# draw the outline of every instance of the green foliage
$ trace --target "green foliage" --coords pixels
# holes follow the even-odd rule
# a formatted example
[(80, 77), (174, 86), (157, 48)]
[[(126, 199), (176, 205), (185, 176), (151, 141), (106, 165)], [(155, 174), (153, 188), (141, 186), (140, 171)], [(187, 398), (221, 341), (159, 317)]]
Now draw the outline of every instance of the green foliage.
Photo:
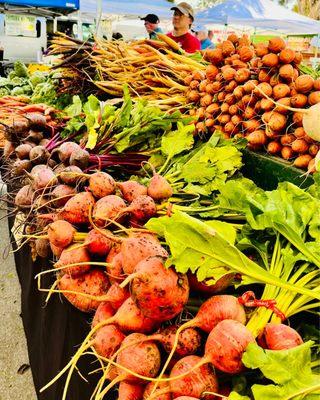
[(14, 71), (17, 77), (26, 77), (26, 79), (29, 75), (26, 65), (22, 62), (20, 61), (16, 61), (14, 64)]
[(245, 366), (252, 369), (260, 369), (264, 376), (276, 384), (264, 385), (253, 385), (252, 390), (255, 400), (288, 400), (292, 399), (299, 400), (314, 400), (319, 399), (320, 393), (320, 389), (319, 376), (312, 373), (311, 366), (311, 347), (313, 342), (309, 341), (301, 345), (288, 350), (279, 350), (275, 351), (269, 350), (265, 350), (253, 343), (249, 344), (243, 356), (242, 360)]

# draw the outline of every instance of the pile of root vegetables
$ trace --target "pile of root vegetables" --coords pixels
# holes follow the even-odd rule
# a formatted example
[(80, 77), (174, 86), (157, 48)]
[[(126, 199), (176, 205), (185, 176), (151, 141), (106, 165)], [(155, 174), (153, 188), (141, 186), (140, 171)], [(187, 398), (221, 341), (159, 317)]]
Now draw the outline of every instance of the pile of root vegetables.
[[(227, 138), (245, 137), (253, 151), (267, 146), (270, 154), (280, 154), (287, 159), (295, 157), (295, 165), (311, 169), (318, 157), (319, 143), (311, 131), (319, 129), (314, 116), (318, 106), (319, 82), (299, 73), (300, 56), (292, 51), (278, 38), (253, 47), (246, 37), (233, 36), (216, 49), (205, 51), (204, 58), (211, 64), (198, 68), (190, 58), (186, 66), (178, 65), (185, 56), (171, 52), (168, 44), (143, 41), (129, 44), (100, 41), (97, 47), (62, 36), (56, 39), (51, 51), (64, 55), (62, 66), (66, 74), (61, 82), (63, 91), (72, 86), (76, 75), (66, 76), (74, 67), (82, 89), (83, 75), (98, 66), (101, 81), (97, 84), (112, 96), (123, 96), (122, 106), (112, 108), (91, 95), (84, 107), (78, 96), (69, 107), (70, 115), (43, 104), (28, 105), (22, 99), (0, 98), (0, 128), (6, 139), (4, 154), (4, 180), (10, 185), (6, 201), (10, 210), (23, 216), (22, 244), (30, 244), (33, 256), (47, 259), (47, 269), (36, 275), (39, 290), (47, 293), (46, 302), (56, 295), (88, 315), (92, 328), (71, 359), (40, 391), (45, 391), (61, 377), (66, 378), (61, 400), (67, 400), (69, 384), (82, 356), (93, 355), (92, 374), (98, 374), (99, 380), (92, 394), (91, 400), (101, 400), (116, 396), (120, 400), (265, 400), (269, 398), (301, 398), (305, 395), (318, 396), (320, 387), (312, 370), (317, 365), (315, 345), (291, 316), (312, 314), (319, 305), (319, 185), (306, 191), (286, 182), (270, 193), (264, 191), (237, 172), (242, 165), (240, 144), (213, 134), (214, 130), (222, 131)], [(186, 102), (176, 97), (178, 88), (196, 106), (189, 113), (197, 118), (198, 135), (194, 134), (193, 119), (172, 111)], [(134, 92), (137, 84), (146, 100), (133, 105), (126, 91)], [(133, 78), (128, 90), (123, 90), (122, 81)], [(153, 107), (153, 100), (169, 112), (164, 113)], [(93, 137), (94, 145), (87, 146), (89, 134)], [(48, 274), (52, 279), (51, 285), (42, 278)], [(121, 138), (123, 150), (114, 149)], [(164, 66), (164, 54), (172, 61)], [(247, 382), (239, 389), (239, 381)], [(283, 383), (281, 371), (287, 378)]]
[(248, 147), (253, 150), (260, 150), (265, 149), (270, 155), (278, 155), (287, 160), (293, 160), (294, 166), (314, 172), (315, 168), (315, 157), (319, 150), (320, 133), (319, 129), (320, 101), (320, 80), (309, 75), (300, 73), (299, 66), (302, 60), (301, 54), (288, 48), (282, 38), (276, 37), (270, 40), (268, 44), (260, 43), (254, 46), (245, 35), (241, 37), (232, 34), (214, 49), (205, 50), (204, 57), (210, 64), (206, 68), (205, 72), (199, 71), (188, 76), (184, 82), (190, 86), (186, 97), (196, 106), (189, 112), (198, 118), (197, 129), (199, 133), (212, 132), (217, 129), (222, 131), (228, 137), (245, 137), (248, 142)]
[(165, 35), (159, 34), (159, 40), (152, 40), (146, 39), (132, 42), (103, 40), (96, 38), (94, 44), (77, 40), (60, 34), (53, 39), (49, 50), (51, 55), (56, 55), (60, 58), (55, 66), (61, 74), (60, 92), (67, 92), (75, 94), (84, 93), (92, 93), (103, 94), (113, 97), (122, 97), (124, 83), (128, 85), (131, 93), (134, 98), (146, 99), (158, 105), (165, 110), (185, 105), (187, 100), (184, 94), (187, 87), (184, 83), (184, 78), (196, 70), (204, 70), (205, 66), (201, 63), (185, 55), (176, 53), (177, 44)]

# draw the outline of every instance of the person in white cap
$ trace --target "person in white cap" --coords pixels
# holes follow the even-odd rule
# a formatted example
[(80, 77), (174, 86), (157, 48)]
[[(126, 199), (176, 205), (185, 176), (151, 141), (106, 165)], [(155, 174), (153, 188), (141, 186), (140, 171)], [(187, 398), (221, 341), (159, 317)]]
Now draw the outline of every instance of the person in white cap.
[(174, 12), (172, 23), (174, 28), (172, 32), (168, 33), (168, 36), (180, 45), (182, 49), (189, 53), (193, 53), (201, 49), (201, 45), (199, 40), (195, 36), (190, 33), (190, 29), (192, 24), (194, 20), (194, 13), (193, 9), (187, 2), (182, 2), (171, 8)]
[(201, 45), (201, 50), (204, 50), (208, 48), (212, 48), (211, 49), (215, 47), (211, 40), (209, 39), (207, 30), (204, 26), (198, 25), (200, 26), (195, 26), (192, 30), (192, 32), (194, 32), (196, 36), (200, 41)]

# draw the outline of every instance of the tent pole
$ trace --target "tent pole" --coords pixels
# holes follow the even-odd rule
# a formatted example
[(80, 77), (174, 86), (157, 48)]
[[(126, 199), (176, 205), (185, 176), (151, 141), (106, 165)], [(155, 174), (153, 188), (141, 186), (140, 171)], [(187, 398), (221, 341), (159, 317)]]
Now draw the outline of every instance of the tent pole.
[(96, 34), (98, 38), (100, 35), (101, 26), (102, 8), (102, 0), (97, 0), (96, 7)]
[(83, 36), (82, 23), (82, 17), (80, 9), (78, 11), (78, 17), (77, 21), (78, 29), (78, 39), (83, 40)]

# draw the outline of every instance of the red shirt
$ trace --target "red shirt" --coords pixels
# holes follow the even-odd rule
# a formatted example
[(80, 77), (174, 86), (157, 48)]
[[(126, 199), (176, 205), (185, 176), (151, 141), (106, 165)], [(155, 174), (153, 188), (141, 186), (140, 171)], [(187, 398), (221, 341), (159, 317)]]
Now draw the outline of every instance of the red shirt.
[(174, 36), (171, 32), (166, 35), (168, 36), (180, 45), (182, 49), (189, 53), (193, 53), (201, 49), (201, 44), (199, 40), (189, 32), (181, 36)]

